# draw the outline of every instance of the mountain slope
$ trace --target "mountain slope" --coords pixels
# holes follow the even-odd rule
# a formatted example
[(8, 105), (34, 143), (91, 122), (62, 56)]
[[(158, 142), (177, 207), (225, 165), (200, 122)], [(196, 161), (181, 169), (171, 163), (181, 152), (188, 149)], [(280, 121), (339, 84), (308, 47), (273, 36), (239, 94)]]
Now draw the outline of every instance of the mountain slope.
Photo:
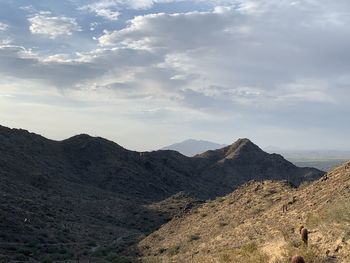
[(204, 166), (199, 167), (201, 179), (213, 183), (218, 182), (222, 188), (227, 189), (226, 193), (231, 192), (236, 187), (251, 180), (286, 180), (297, 186), (306, 181), (311, 181), (319, 178), (321, 174), (317, 169), (309, 168), (299, 168), (284, 159), (281, 155), (275, 154), (269, 154), (263, 151), (256, 145), (247, 139), (240, 139), (233, 144), (219, 150), (209, 151), (193, 157), (199, 160), (207, 160), (200, 164)]
[[(248, 140), (242, 146), (240, 141), (227, 148), (190, 158), (173, 151), (138, 152), (130, 151), (108, 140), (87, 135), (78, 135), (63, 141), (53, 141), (24, 130), (11, 129), (0, 126), (0, 195), (2, 199), (0, 206), (1, 215), (0, 226), (0, 260), (2, 254), (18, 260), (39, 259), (46, 255), (54, 255), (54, 259), (69, 258), (83, 254), (99, 257), (107, 257), (108, 253), (124, 251), (129, 245), (153, 231), (176, 215), (181, 215), (184, 211), (199, 204), (198, 199), (203, 200), (226, 194), (252, 178), (263, 179), (289, 179), (296, 184), (307, 178), (319, 177), (324, 173), (314, 169), (299, 169), (276, 155), (268, 155)], [(266, 163), (282, 163), (271, 168), (265, 167)], [(249, 170), (251, 165), (256, 170)], [(288, 174), (286, 167), (291, 167)]]
[(23, 183), (29, 183), (37, 177), (44, 177), (51, 182), (64, 179), (73, 183), (83, 184), (103, 190), (113, 192), (128, 198), (150, 202), (162, 200), (182, 191), (203, 199), (225, 194), (231, 191), (239, 185), (252, 179), (288, 179), (294, 184), (298, 185), (304, 180), (314, 179), (321, 176), (323, 172), (310, 168), (298, 168), (276, 154), (267, 154), (247, 139), (242, 139), (231, 145), (221, 149), (204, 153), (191, 158), (182, 155), (174, 151), (135, 152), (127, 150), (115, 143), (102, 138), (85, 135), (79, 135), (60, 142), (50, 140), (23, 130), (10, 129), (0, 126), (0, 149), (2, 153), (0, 157), (1, 173)]
[(199, 140), (189, 139), (178, 143), (176, 143), (162, 148), (161, 150), (170, 150), (177, 151), (186, 156), (192, 156), (205, 152), (205, 151), (218, 149), (227, 146), (225, 145), (203, 140)]
[[(144, 255), (145, 259), (166, 262), (255, 262), (290, 262), (289, 257), (296, 254), (302, 254), (309, 263), (337, 262), (344, 263), (350, 261), (350, 257), (348, 253), (350, 249), (350, 201), (350, 161), (330, 172), (319, 180), (299, 189), (291, 187), (288, 183), (268, 181), (247, 183), (229, 195), (204, 204), (197, 208), (193, 209), (181, 217), (174, 219), (150, 235), (139, 244), (139, 249)], [(308, 248), (303, 247), (298, 230), (302, 224), (310, 231)], [(289, 202), (288, 211), (283, 213), (282, 207)]]

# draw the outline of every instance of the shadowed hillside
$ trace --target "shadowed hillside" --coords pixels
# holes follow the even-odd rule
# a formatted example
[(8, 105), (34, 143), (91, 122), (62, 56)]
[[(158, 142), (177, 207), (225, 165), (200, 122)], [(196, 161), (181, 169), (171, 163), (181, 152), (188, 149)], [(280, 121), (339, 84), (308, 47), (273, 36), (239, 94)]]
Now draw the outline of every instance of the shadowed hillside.
[(173, 151), (138, 152), (130, 151), (108, 140), (86, 135), (79, 135), (63, 141), (53, 141), (27, 131), (0, 127), (0, 196), (2, 197), (0, 207), (1, 214), (0, 257), (21, 260), (41, 260), (45, 257), (60, 260), (82, 257), (102, 258), (106, 259), (122, 252), (145, 235), (155, 230), (175, 216), (180, 215), (199, 204), (199, 199), (203, 200), (227, 194), (248, 180), (283, 179), (288, 180), (297, 185), (303, 181), (321, 177), (323, 172), (310, 168), (298, 168), (279, 156), (267, 154), (247, 139), (240, 140), (232, 145), (217, 151), (212, 151), (190, 158)]
[(233, 144), (219, 150), (209, 151), (194, 157), (195, 159), (203, 161), (199, 167), (200, 173), (200, 177), (205, 180), (212, 182), (213, 186), (220, 179), (220, 185), (226, 189), (226, 193), (230, 192), (236, 187), (250, 180), (264, 180), (268, 179), (275, 180), (286, 180), (297, 186), (304, 181), (311, 181), (319, 178), (320, 174), (317, 169), (307, 168), (299, 168), (284, 159), (281, 155), (275, 154), (269, 154), (263, 151), (256, 145), (247, 139), (240, 139)]

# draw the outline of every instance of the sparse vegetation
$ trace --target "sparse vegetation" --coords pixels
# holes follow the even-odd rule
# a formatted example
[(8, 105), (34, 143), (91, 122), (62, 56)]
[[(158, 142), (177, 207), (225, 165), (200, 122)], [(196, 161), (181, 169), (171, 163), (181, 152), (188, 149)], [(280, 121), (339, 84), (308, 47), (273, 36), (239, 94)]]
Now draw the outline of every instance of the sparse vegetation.
[(181, 247), (179, 246), (181, 245), (177, 245), (168, 249), (167, 250), (168, 254), (171, 255), (177, 255), (179, 252)]
[(225, 198), (223, 197), (220, 197), (216, 198), (216, 201), (219, 202), (224, 202), (225, 200)]
[(339, 199), (334, 202), (326, 204), (322, 209), (316, 212), (312, 212), (308, 214), (307, 220), (307, 224), (312, 228), (323, 227), (321, 226), (327, 224), (332, 223), (336, 223), (340, 224), (345, 223), (350, 223), (350, 201), (346, 198), (341, 198), (343, 199)]
[(225, 222), (220, 222), (219, 225), (221, 227), (227, 226), (229, 224)]
[(268, 262), (268, 255), (267, 255), (259, 250), (257, 246), (254, 242), (243, 245), (241, 248), (239, 248), (230, 250), (226, 250), (220, 253), (219, 258), (219, 262), (226, 263), (226, 262), (245, 263), (264, 263)]
[(283, 259), (280, 261), (283, 263), (290, 263), (290, 259), (295, 255), (299, 255), (303, 257), (307, 263), (326, 263), (326, 260), (321, 251), (314, 246), (308, 247), (303, 247), (303, 246), (296, 248), (293, 246), (289, 244), (289, 245), (285, 247), (285, 250), (283, 254)]
[(160, 248), (159, 251), (160, 254), (162, 254), (168, 249), (164, 248)]

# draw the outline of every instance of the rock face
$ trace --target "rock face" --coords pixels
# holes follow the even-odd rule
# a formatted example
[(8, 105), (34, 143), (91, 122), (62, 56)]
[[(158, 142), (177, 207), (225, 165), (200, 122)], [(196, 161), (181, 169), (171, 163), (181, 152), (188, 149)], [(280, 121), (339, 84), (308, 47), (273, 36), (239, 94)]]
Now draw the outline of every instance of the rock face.
[[(240, 185), (250, 180), (262, 180), (266, 179), (287, 180), (297, 185), (306, 180), (311, 180), (322, 176), (323, 172), (310, 168), (298, 168), (278, 155), (267, 154), (247, 139), (242, 139), (227, 147), (214, 151), (209, 151), (191, 158), (174, 151), (137, 152), (128, 150), (106, 139), (84, 135), (79, 135), (63, 141), (53, 141), (24, 130), (11, 129), (0, 126), (0, 234), (0, 244), (14, 244), (0, 248), (0, 255), (9, 255), (13, 259), (18, 256), (17, 249), (23, 250), (22, 260), (32, 257), (37, 259), (41, 256), (59, 251), (66, 244), (71, 244), (67, 254), (88, 252), (95, 247), (117, 251), (123, 251), (134, 239), (152, 231), (171, 219), (175, 215), (197, 205), (199, 199), (203, 200), (223, 195), (232, 191)], [(31, 247), (26, 246), (32, 241)]]

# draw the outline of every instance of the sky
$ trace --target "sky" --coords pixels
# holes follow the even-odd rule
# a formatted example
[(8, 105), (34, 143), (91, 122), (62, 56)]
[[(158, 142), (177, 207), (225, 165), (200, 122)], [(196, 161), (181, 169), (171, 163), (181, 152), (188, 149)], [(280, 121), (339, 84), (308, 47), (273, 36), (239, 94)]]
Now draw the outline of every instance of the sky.
[(273, 146), (288, 149), (350, 149), (348, 135), (350, 131), (350, 0), (218, 0), (214, 1), (194, 0), (190, 1), (180, 0), (0, 0), (0, 124), (7, 127), (23, 128), (55, 140), (60, 140), (82, 133), (108, 138), (127, 148), (141, 151), (155, 149), (190, 138), (201, 139), (228, 144), (245, 136), (262, 147)]

